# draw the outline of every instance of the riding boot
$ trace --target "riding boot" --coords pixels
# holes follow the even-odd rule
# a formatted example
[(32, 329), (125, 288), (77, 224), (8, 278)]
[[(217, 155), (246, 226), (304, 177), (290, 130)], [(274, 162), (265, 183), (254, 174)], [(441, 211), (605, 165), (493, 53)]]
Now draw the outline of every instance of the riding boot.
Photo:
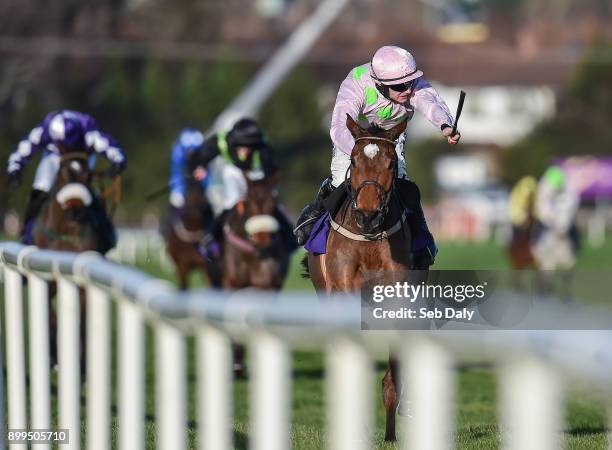
[(20, 239), (23, 244), (33, 244), (33, 239), (32, 230), (34, 221), (40, 212), (42, 207), (49, 197), (49, 193), (38, 189), (33, 189), (30, 194), (25, 211), (23, 225), (20, 234)]
[(307, 205), (302, 211), (298, 219), (296, 226), (293, 231), (299, 246), (304, 245), (308, 239), (313, 225), (316, 221), (325, 211), (324, 201), (334, 189), (331, 177), (327, 177), (322, 183), (316, 197), (313, 202)]
[(412, 241), (413, 263), (413, 268), (417, 270), (427, 270), (433, 264), (438, 251), (433, 237), (428, 228), (420, 202), (413, 204), (412, 213), (409, 217)]
[(116, 246), (117, 242), (116, 230), (111, 220), (106, 212), (103, 204), (96, 194), (91, 196), (93, 200), (90, 206), (90, 210), (93, 214), (93, 224), (97, 238), (97, 251), (103, 255)]
[(421, 195), (418, 186), (412, 181), (408, 179), (396, 179), (396, 185), (399, 191), (402, 206), (406, 208), (410, 211), (407, 218), (411, 234), (411, 248), (410, 250), (413, 255), (413, 268), (419, 270), (427, 270), (433, 263), (438, 250), (433, 237), (428, 228), (421, 204)]
[(293, 227), (291, 222), (288, 218), (285, 213), (281, 208), (277, 207), (274, 216), (279, 223), (279, 231), (281, 238), (289, 252), (291, 253), (296, 250), (299, 246), (297, 244), (296, 239), (293, 233)]
[(207, 232), (198, 245), (198, 251), (208, 260), (212, 262), (215, 259), (220, 258), (221, 248), (221, 244), (223, 237), (223, 225), (227, 216), (232, 209), (226, 209), (217, 217), (213, 219), (208, 232)]

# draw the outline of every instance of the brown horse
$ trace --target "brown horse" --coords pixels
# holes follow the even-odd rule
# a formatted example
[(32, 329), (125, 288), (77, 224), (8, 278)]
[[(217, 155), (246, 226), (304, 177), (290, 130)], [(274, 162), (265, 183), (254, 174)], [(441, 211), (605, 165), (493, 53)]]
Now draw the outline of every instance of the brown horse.
[[(362, 278), (368, 273), (381, 273), (392, 277), (406, 274), (412, 263), (410, 233), (406, 230), (404, 216), (394, 217), (391, 213), (393, 203), (398, 206), (395, 211), (403, 209), (396, 203), (401, 203), (396, 192), (397, 160), (395, 141), (405, 131), (407, 121), (403, 121), (388, 131), (373, 126), (367, 130), (361, 128), (351, 117), (347, 115), (347, 126), (356, 141), (351, 154), (350, 178), (344, 182), (349, 197), (333, 218), (325, 254), (317, 255), (309, 253), (307, 257), (308, 271), (316, 291), (329, 295), (334, 292), (356, 292), (361, 288)], [(382, 382), (383, 400), (386, 412), (386, 423), (385, 440), (392, 441), (396, 440), (395, 427), (395, 417), (398, 400), (399, 383), (398, 364), (394, 358), (390, 356), (389, 365)], [(385, 282), (395, 281), (390, 279)]]
[[(59, 170), (49, 199), (34, 227), (34, 244), (40, 248), (80, 252), (92, 250), (96, 251), (99, 247), (94, 217), (90, 208), (95, 200), (90, 187), (92, 173), (88, 164), (88, 154), (78, 152), (64, 152), (61, 157)], [(52, 361), (56, 361), (57, 316), (51, 304), (57, 288), (53, 282), (49, 288), (49, 308), (51, 357)], [(86, 305), (85, 291), (80, 288), (80, 344), (81, 368), (84, 372), (85, 354), (85, 345)]]
[(40, 248), (80, 252), (97, 249), (97, 238), (93, 224), (93, 219), (88, 209), (94, 201), (90, 186), (92, 174), (88, 165), (88, 157), (86, 153), (69, 152), (61, 156), (59, 171), (48, 203), (37, 220), (34, 230), (34, 244)]
[(278, 206), (278, 196), (277, 191), (278, 173), (267, 178), (255, 181), (247, 180), (247, 197), (245, 201), (239, 201), (228, 215), (223, 226), (223, 234), (222, 287), (228, 289), (257, 288), (271, 290), (280, 290), (288, 273), (289, 261), (289, 252), (279, 234), (280, 225), (274, 214)]
[(208, 220), (212, 218), (212, 212), (204, 192), (203, 188), (199, 182), (193, 179), (188, 179), (185, 197), (185, 205), (178, 216), (171, 217), (167, 228), (164, 233), (166, 240), (166, 251), (175, 263), (179, 288), (185, 291), (188, 287), (188, 276), (192, 270), (199, 269), (208, 279), (210, 286), (219, 287), (219, 277), (214, 267), (209, 264), (199, 249), (200, 244), (206, 234)]
[[(223, 225), (222, 254), (221, 268), (222, 288), (231, 290), (251, 288), (277, 291), (281, 289), (288, 273), (290, 253), (279, 232), (281, 226), (275, 216), (278, 205), (278, 195), (277, 190), (278, 172), (263, 180), (252, 181), (245, 175), (247, 182), (247, 199), (239, 202), (228, 214)], [(240, 345), (233, 345), (234, 371), (238, 377), (245, 375), (244, 354), (244, 347)]]

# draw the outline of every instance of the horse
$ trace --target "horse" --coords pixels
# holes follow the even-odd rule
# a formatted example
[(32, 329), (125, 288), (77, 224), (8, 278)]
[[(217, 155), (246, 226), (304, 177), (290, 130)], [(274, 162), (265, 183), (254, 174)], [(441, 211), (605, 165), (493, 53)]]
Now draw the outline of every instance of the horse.
[[(405, 212), (396, 183), (398, 161), (394, 143), (405, 130), (408, 121), (403, 121), (387, 131), (373, 126), (366, 130), (360, 127), (348, 114), (346, 125), (356, 142), (351, 154), (351, 164), (344, 183), (347, 199), (331, 219), (331, 227), (327, 240), (326, 253), (318, 255), (308, 252), (306, 261), (308, 273), (315, 288), (323, 298), (335, 292), (355, 292), (361, 288), (362, 278), (368, 272), (389, 274), (393, 277), (407, 272), (412, 266), (411, 241), (410, 232), (406, 230)], [(396, 441), (395, 416), (398, 402), (399, 382), (398, 364), (394, 357), (390, 356), (387, 370), (382, 381), (382, 393), (386, 416), (385, 441)], [(392, 214), (394, 205), (396, 215)], [(396, 217), (399, 210), (401, 215)]]
[(56, 180), (49, 199), (34, 227), (34, 244), (40, 248), (80, 252), (98, 249), (98, 241), (92, 217), (88, 210), (94, 201), (90, 186), (92, 174), (88, 164), (89, 157), (86, 153), (76, 152), (67, 152), (62, 154)]
[[(33, 231), (34, 243), (38, 248), (78, 252), (91, 251), (99, 251), (100, 245), (99, 227), (95, 224), (97, 219), (90, 207), (98, 200), (94, 196), (91, 189), (92, 172), (88, 163), (89, 155), (83, 152), (72, 152), (62, 151), (58, 173), (48, 201), (41, 211), (40, 217), (36, 219)], [(51, 303), (56, 293), (57, 287), (55, 283), (51, 283), (49, 289), (49, 312), (51, 357), (52, 361), (57, 361), (57, 348), (56, 344), (57, 332), (57, 317)], [(84, 289), (80, 289), (80, 342), (81, 372), (85, 371), (85, 355), (86, 297)]]
[(539, 221), (535, 222), (530, 245), (537, 271), (537, 280), (539, 293), (547, 295), (557, 292), (563, 301), (569, 302), (572, 296), (571, 289), (573, 270), (575, 266), (579, 249), (579, 232), (575, 223), (575, 216), (567, 217), (567, 222), (561, 225), (550, 226)]
[(519, 227), (513, 227), (513, 232), (512, 237), (506, 251), (508, 259), (513, 270), (518, 270), (523, 269), (534, 268), (535, 264), (534, 256), (532, 252), (531, 243), (535, 221), (535, 220), (531, 211), (528, 217), (523, 225)]
[(245, 176), (247, 183), (246, 199), (238, 202), (227, 216), (223, 225), (222, 255), (222, 288), (227, 289), (235, 289), (254, 288), (270, 290), (280, 290), (287, 276), (289, 264), (289, 252), (279, 234), (280, 226), (275, 214), (278, 204), (278, 192), (276, 186), (278, 182), (278, 172), (269, 177), (254, 181)]
[[(250, 288), (277, 291), (281, 289), (288, 274), (290, 253), (280, 234), (280, 225), (275, 216), (278, 205), (278, 171), (268, 177), (253, 181), (244, 173), (247, 185), (246, 199), (238, 202), (228, 213), (223, 223), (221, 270), (221, 284), (224, 289), (233, 290)], [(234, 344), (234, 371), (239, 376), (245, 374), (244, 357), (244, 347)]]
[(188, 287), (188, 277), (192, 270), (199, 269), (207, 278), (211, 286), (219, 287), (219, 276), (214, 265), (210, 264), (202, 253), (201, 243), (207, 232), (208, 223), (212, 218), (212, 211), (208, 202), (203, 188), (200, 182), (190, 178), (187, 182), (187, 187), (185, 197), (185, 205), (177, 216), (171, 217), (164, 233), (166, 240), (166, 252), (174, 262), (176, 269), (179, 288), (185, 291)]

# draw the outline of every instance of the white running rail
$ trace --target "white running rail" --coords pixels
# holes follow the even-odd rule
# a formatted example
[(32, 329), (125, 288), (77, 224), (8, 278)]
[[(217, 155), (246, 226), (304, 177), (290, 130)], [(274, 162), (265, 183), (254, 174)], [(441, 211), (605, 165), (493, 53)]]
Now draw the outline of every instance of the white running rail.
[[(181, 293), (165, 282), (132, 268), (111, 262), (94, 253), (77, 254), (26, 247), (16, 243), (0, 242), (0, 258), (4, 287), (2, 340), (6, 345), (6, 384), (0, 379), (0, 416), (6, 399), (8, 416), (0, 419), (9, 429), (48, 428), (51, 423), (48, 305), (49, 282), (58, 282), (58, 427), (70, 429), (70, 444), (59, 448), (79, 449), (83, 439), (86, 448), (100, 450), (111, 449), (111, 358), (112, 302), (117, 306), (118, 449), (141, 450), (145, 445), (145, 324), (154, 329), (157, 449), (180, 450), (187, 449), (187, 412), (186, 335), (197, 339), (197, 428), (199, 449), (223, 450), (233, 448), (232, 364), (230, 340), (243, 341), (251, 352), (250, 448), (257, 450), (289, 449), (291, 425), (291, 350), (326, 352), (326, 444), (333, 449), (370, 449), (373, 445), (374, 404), (373, 361), (387, 358), (389, 347), (396, 348), (405, 371), (405, 397), (410, 400), (414, 418), (399, 420), (401, 448), (422, 450), (454, 447), (456, 362), (478, 358), (500, 366), (500, 428), (505, 449), (542, 450), (562, 447), (564, 383), (574, 378), (587, 381), (590, 389), (609, 388), (612, 383), (612, 357), (609, 333), (529, 332), (377, 332), (360, 330), (360, 304), (350, 300), (319, 302), (308, 294), (228, 293), (199, 290)], [(87, 380), (80, 379), (79, 341), (79, 287), (87, 291)], [(81, 392), (82, 381), (86, 381), (85, 436), (80, 436)], [(30, 364), (26, 374), (25, 333), (28, 337)], [(26, 275), (27, 296), (25, 300), (22, 275)], [(23, 319), (26, 304), (29, 320)], [(27, 448), (13, 443), (10, 448)]]

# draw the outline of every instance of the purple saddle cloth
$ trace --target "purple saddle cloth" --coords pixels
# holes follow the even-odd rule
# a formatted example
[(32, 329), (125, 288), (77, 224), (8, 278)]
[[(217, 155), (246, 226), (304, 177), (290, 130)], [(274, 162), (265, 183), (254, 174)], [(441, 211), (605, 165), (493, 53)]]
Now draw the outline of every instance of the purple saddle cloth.
[[(330, 216), (329, 212), (325, 212), (314, 224), (307, 242), (304, 244), (304, 248), (309, 252), (317, 254), (326, 253), (326, 247), (328, 235), (331, 227), (330, 224)], [(420, 251), (426, 247), (430, 241), (433, 242), (433, 238), (429, 232), (430, 231), (424, 229), (415, 234), (414, 231), (411, 231), (412, 237), (411, 244), (411, 251), (414, 252)], [(408, 214), (413, 214), (410, 210)]]
[(330, 216), (329, 212), (325, 212), (315, 223), (312, 228), (308, 239), (304, 246), (304, 247), (308, 252), (317, 254), (326, 253), (326, 247), (328, 235), (330, 228)]

